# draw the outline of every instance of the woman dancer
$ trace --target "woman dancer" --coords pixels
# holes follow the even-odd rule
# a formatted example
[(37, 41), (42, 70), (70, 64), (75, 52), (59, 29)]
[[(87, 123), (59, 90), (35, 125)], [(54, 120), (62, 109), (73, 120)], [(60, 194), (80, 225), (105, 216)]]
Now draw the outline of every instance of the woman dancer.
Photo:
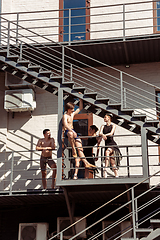
[(115, 177), (119, 177), (118, 172), (117, 166), (120, 165), (120, 161), (122, 157), (121, 154), (121, 153), (116, 143), (113, 139), (113, 137), (115, 130), (116, 126), (111, 122), (111, 116), (106, 114), (104, 118), (104, 122), (107, 124), (101, 126), (100, 132), (100, 136), (105, 140), (105, 169), (103, 172), (104, 179), (105, 178), (107, 178), (107, 172), (106, 168), (108, 167), (110, 161), (110, 164), (115, 175)]

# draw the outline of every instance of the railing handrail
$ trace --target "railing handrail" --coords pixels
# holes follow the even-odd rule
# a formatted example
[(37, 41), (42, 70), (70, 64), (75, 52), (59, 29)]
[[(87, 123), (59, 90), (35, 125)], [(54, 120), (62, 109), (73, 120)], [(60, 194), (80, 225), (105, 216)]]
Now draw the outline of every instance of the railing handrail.
[[(36, 13), (40, 14), (38, 13), (49, 12), (56, 12), (63, 11), (71, 9), (73, 10), (82, 9), (88, 9), (88, 7), (82, 7), (78, 8), (72, 8), (64, 9), (48, 10), (44, 10), (32, 11), (28, 11), (24, 12), (26, 11), (21, 12), (17, 11), (19, 12), (8, 12), (0, 13), (0, 15), (6, 15), (21, 14)], [(89, 7), (90, 9), (99, 8), (113, 7), (117, 6), (120, 7), (118, 6), (129, 5), (134, 5), (148, 3), (158, 2), (158, 0), (150, 0), (148, 1), (136, 2), (119, 4), (110, 4), (106, 5), (92, 6)]]

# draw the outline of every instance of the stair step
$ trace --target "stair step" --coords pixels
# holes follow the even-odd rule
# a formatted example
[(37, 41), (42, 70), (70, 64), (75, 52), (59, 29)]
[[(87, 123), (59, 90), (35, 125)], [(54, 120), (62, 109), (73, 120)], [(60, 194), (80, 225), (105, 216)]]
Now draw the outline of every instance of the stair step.
[(119, 110), (121, 109), (121, 103), (112, 103), (108, 105), (109, 107)]
[(154, 224), (155, 222), (155, 224), (160, 223), (160, 219), (150, 219), (150, 223)]
[(132, 117), (135, 118), (136, 118), (141, 121), (145, 121), (146, 117), (146, 114), (133, 114)]
[(139, 228), (137, 229), (136, 230), (136, 235), (138, 238), (143, 237), (147, 237), (153, 230), (154, 229), (143, 228)]
[(85, 93), (85, 97), (89, 97), (95, 99), (96, 99), (97, 95), (97, 92), (88, 92), (90, 93)]
[(50, 76), (49, 82), (57, 82), (61, 84), (62, 82), (62, 76), (52, 76), (51, 78)]
[(149, 228), (140, 228), (136, 229), (136, 232), (139, 233), (149, 233), (153, 231), (153, 229)]
[(97, 98), (96, 100), (101, 103), (108, 105), (109, 101), (109, 99), (107, 98)]
[(85, 91), (85, 87), (75, 87), (72, 89), (78, 92), (81, 92), (83, 95)]
[(30, 65), (29, 67), (28, 65), (28, 69), (31, 71), (34, 71), (39, 73), (40, 67), (41, 69), (40, 65)]
[(26, 60), (18, 60), (18, 62), (17, 63), (28, 68), (28, 66), (30, 63), (30, 61)]
[(0, 55), (6, 57), (7, 57), (7, 50), (0, 50)]
[(160, 121), (155, 119), (156, 120), (146, 120), (145, 123), (157, 128), (159, 124)]
[(64, 85), (70, 88), (73, 88), (74, 82), (72, 80), (71, 82), (67, 82), (61, 83)]
[(39, 71), (39, 73), (49, 78), (50, 78), (50, 76), (52, 73), (52, 71)]
[(20, 58), (19, 57), (18, 55), (10, 55), (6, 57), (8, 58), (7, 59), (14, 61), (16, 61)]
[(126, 114), (132, 116), (132, 115), (134, 111), (133, 109), (124, 109), (120, 111), (124, 114)]

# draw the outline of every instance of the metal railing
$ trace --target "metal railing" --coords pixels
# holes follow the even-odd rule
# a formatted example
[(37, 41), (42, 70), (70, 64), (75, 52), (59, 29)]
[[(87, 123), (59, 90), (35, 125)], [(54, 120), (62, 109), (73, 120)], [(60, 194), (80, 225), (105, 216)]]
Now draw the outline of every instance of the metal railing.
[[(15, 192), (19, 193), (29, 191), (42, 189), (42, 180), (40, 164), (40, 157), (41, 153), (37, 151), (33, 150), (13, 151), (6, 151), (0, 152), (0, 194), (4, 194), (6, 193), (11, 195)], [(115, 136), (116, 140), (119, 137), (123, 137), (128, 140), (130, 138), (139, 141), (139, 144), (125, 145), (117, 145), (121, 151), (122, 155), (122, 159), (119, 166), (119, 179), (123, 180), (127, 183), (129, 178), (137, 179), (144, 178), (144, 166), (142, 158), (142, 145), (138, 139), (138, 135), (133, 134), (131, 135)], [(93, 177), (92, 184), (104, 184), (109, 179), (114, 179), (114, 175), (111, 167), (104, 167), (104, 146), (102, 143), (100, 147), (100, 152), (96, 164), (98, 171)], [(75, 182), (76, 185), (76, 180), (72, 180), (74, 172), (76, 168), (74, 164), (73, 158), (70, 152), (71, 147), (66, 147), (64, 151), (62, 166), (60, 166), (60, 170), (62, 173), (62, 179), (59, 179), (59, 181), (66, 181), (66, 185), (72, 183), (65, 180), (70, 180)], [(159, 158), (158, 148), (156, 144), (148, 145), (147, 151), (148, 155), (146, 161), (147, 168), (149, 168), (150, 175), (154, 173), (158, 166)], [(47, 166), (47, 173), (46, 178), (49, 182), (47, 186), (50, 188), (52, 179), (52, 169)], [(78, 169), (78, 176), (79, 180), (85, 178), (85, 167), (81, 165)], [(108, 175), (107, 179), (103, 179), (103, 169), (107, 169)], [(53, 159), (57, 164), (57, 152), (56, 149), (53, 153)], [(155, 179), (152, 177), (153, 182), (150, 184), (156, 185), (158, 180), (157, 176)], [(83, 150), (88, 147), (83, 146)], [(97, 147), (94, 147), (94, 151), (95, 151)], [(58, 172), (58, 164), (57, 166), (57, 170)]]
[(109, 98), (110, 103), (121, 103), (121, 109), (129, 108), (134, 109), (134, 113), (142, 114), (146, 114), (148, 119), (156, 119), (159, 114), (159, 99), (156, 98), (155, 89), (159, 89), (160, 87), (126, 73), (83, 54), (60, 44), (56, 45), (56, 43), (48, 38), (35, 33), (33, 31), (18, 25), (24, 32), (31, 33), (33, 37), (29, 37), (22, 33), (18, 32), (18, 36), (21, 37), (21, 41), (16, 39), (17, 33), (13, 28), (13, 26), (17, 27), (16, 23), (9, 21), (3, 17), (1, 17), (1, 27), (6, 31), (2, 31), (3, 38), (2, 39), (1, 50), (7, 49), (8, 55), (17, 54), (20, 60), (29, 60), (31, 65), (39, 64), (43, 70), (51, 70), (54, 75), (61, 75), (63, 79), (63, 82), (68, 81), (73, 81), (76, 86), (85, 86), (87, 92), (91, 91), (95, 91), (98, 93), (98, 97)]
[[(110, 230), (119, 225), (127, 220), (131, 223), (125, 228), (120, 231), (116, 232), (114, 228), (114, 234), (110, 235), (109, 240), (113, 239), (115, 240), (121, 237), (126, 237), (126, 234), (131, 233), (130, 237), (136, 238), (139, 226), (141, 226), (149, 220), (154, 217), (160, 217), (160, 209), (157, 209), (157, 204), (159, 204), (160, 196), (158, 195), (153, 197), (153, 198), (146, 202), (147, 197), (148, 198), (147, 194), (151, 193), (155, 188), (159, 187), (159, 183), (153, 187), (152, 187), (145, 191), (137, 195), (136, 192), (136, 188), (140, 187), (140, 185), (144, 183), (148, 180), (157, 175), (160, 171), (156, 172), (156, 173), (142, 181), (110, 200), (105, 203), (90, 213), (80, 219), (66, 228), (49, 239), (49, 240), (54, 239), (58, 237), (62, 240), (65, 235), (65, 231), (66, 231), (70, 228), (72, 228), (85, 219), (92, 216), (94, 220), (94, 214), (103, 210), (104, 216), (99, 219), (96, 216), (96, 221), (91, 224), (81, 231), (76, 233), (70, 240), (77, 238), (78, 236), (94, 227), (98, 224), (109, 219), (112, 215), (116, 216), (115, 214), (119, 213), (121, 217), (117, 220), (107, 226), (103, 229), (87, 239), (96, 239), (103, 234), (108, 233)], [(121, 203), (122, 196), (127, 198), (127, 194), (131, 196), (129, 200), (124, 204), (122, 205), (117, 203), (119, 199)], [(114, 202), (115, 204), (114, 211), (107, 209), (107, 206), (114, 206)], [(155, 209), (150, 212), (149, 208), (149, 214), (147, 208), (155, 205)], [(128, 209), (128, 211), (125, 210)]]
[[(21, 35), (23, 30), (20, 25), (25, 28), (34, 32), (57, 42), (61, 42), (66, 41), (69, 45), (78, 41), (93, 41), (101, 39), (104, 40), (117, 39), (121, 39), (124, 41), (129, 37), (134, 37), (147, 35), (151, 35), (159, 31), (159, 18), (156, 12), (160, 10), (156, 4), (157, 1), (142, 1), (137, 2), (111, 5), (94, 6), (92, 4), (79, 8), (62, 9), (58, 9), (59, 6), (57, 4), (57, 9), (45, 11), (20, 12), (16, 13), (3, 13), (0, 15), (10, 20), (16, 24), (12, 29), (16, 32), (16, 41), (18, 42), (22, 39)], [(26, 33), (26, 37), (34, 37), (31, 32)], [(154, 7), (153, 2), (156, 2)], [(2, 28), (2, 34), (4, 29)], [(2, 24), (3, 26), (3, 19)]]

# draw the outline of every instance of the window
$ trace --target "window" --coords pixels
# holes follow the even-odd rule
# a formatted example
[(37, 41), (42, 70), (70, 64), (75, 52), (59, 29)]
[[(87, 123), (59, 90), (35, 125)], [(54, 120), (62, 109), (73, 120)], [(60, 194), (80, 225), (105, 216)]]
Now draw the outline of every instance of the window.
[[(71, 32), (70, 39), (72, 41), (82, 40), (86, 40), (90, 39), (89, 29), (90, 25), (90, 16), (89, 18), (90, 12), (89, 5), (89, 0), (59, 0), (59, 8), (63, 10), (59, 12), (59, 40), (60, 42), (65, 41), (69, 41), (69, 8), (70, 10), (71, 17), (70, 24), (71, 24), (70, 31)], [(78, 8), (76, 9), (73, 8)]]
[(156, 1), (158, 2), (153, 2), (153, 10), (154, 8), (153, 13), (153, 20), (154, 30), (153, 28), (154, 33), (160, 32), (160, 1)]

